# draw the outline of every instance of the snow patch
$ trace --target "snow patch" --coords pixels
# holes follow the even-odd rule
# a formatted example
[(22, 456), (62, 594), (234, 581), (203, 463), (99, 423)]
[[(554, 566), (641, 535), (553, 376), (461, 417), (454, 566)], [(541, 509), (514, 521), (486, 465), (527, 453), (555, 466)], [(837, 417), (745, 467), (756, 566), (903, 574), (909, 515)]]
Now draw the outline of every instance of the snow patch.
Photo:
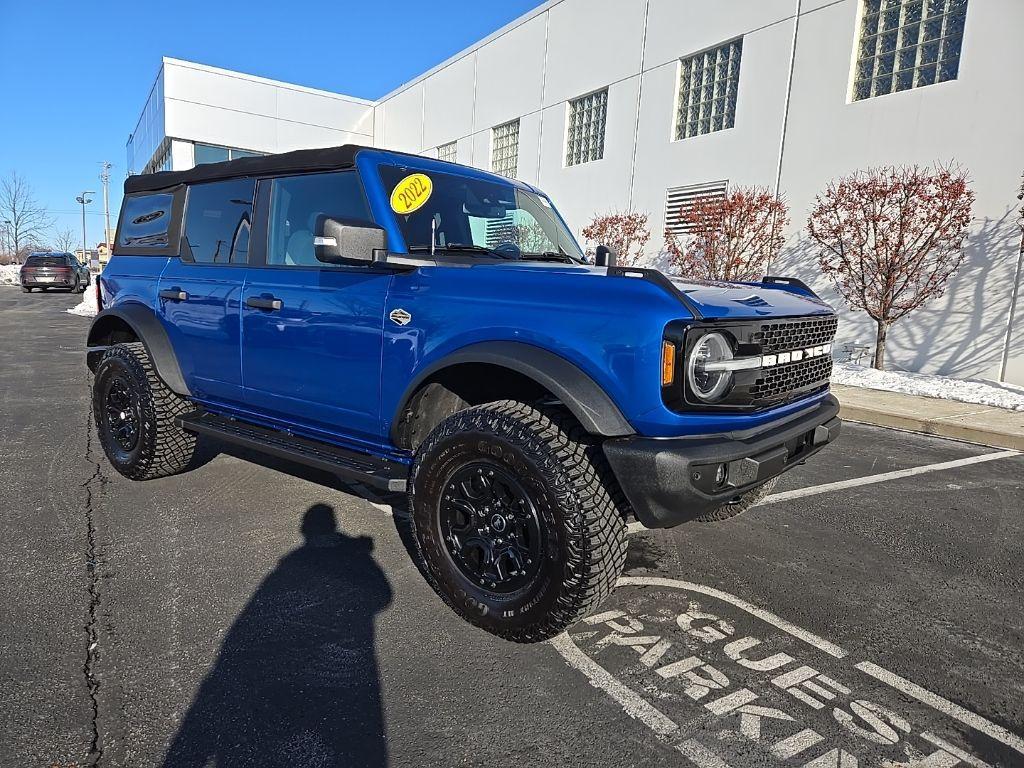
[(831, 381), (835, 384), (873, 389), (995, 407), (1024, 412), (1024, 387), (974, 379), (957, 379), (941, 376), (898, 371), (882, 371), (849, 363), (836, 362)]
[(93, 279), (82, 295), (82, 300), (80, 304), (65, 311), (71, 314), (84, 317), (94, 317), (97, 313), (97, 306), (96, 289), (97, 281), (95, 275)]
[(22, 264), (8, 264), (6, 265), (0, 265), (0, 285), (9, 286), (20, 286), (20, 272)]

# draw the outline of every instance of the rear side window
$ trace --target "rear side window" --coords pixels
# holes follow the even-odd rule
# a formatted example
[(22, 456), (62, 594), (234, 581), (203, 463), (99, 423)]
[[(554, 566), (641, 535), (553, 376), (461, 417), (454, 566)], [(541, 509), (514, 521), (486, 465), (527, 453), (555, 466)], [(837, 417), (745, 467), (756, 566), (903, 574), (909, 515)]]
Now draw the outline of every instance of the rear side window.
[(156, 194), (134, 195), (126, 197), (123, 203), (117, 240), (119, 249), (167, 249), (171, 243), (174, 193), (158, 193)]
[(217, 264), (247, 264), (251, 229), (255, 184), (254, 179), (236, 179), (227, 181), (193, 185), (189, 189), (186, 208), (184, 236), (182, 242), (182, 257), (198, 263)]
[(179, 186), (154, 192), (139, 192), (126, 195), (122, 205), (114, 247), (114, 254), (172, 256), (178, 253), (182, 214), (185, 197), (185, 186)]

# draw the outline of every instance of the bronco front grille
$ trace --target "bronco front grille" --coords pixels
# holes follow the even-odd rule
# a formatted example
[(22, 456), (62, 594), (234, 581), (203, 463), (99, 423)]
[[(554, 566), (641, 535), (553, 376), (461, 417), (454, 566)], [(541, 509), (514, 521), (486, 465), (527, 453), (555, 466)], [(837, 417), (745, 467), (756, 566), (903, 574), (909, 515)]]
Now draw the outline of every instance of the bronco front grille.
[(833, 365), (831, 356), (822, 356), (777, 366), (769, 369), (762, 369), (761, 374), (749, 389), (749, 395), (752, 401), (770, 400), (809, 390), (825, 384), (830, 378)]
[(804, 319), (761, 324), (761, 341), (763, 354), (770, 354), (826, 344), (831, 342), (836, 333), (838, 319), (834, 315), (825, 317), (814, 317)]

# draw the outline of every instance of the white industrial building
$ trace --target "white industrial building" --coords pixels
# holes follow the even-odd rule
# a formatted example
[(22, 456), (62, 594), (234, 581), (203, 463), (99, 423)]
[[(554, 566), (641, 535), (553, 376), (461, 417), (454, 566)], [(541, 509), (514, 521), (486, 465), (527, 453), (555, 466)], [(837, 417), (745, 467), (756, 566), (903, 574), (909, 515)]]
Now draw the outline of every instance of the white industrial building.
[[(552, 0), (374, 102), (166, 58), (127, 147), (131, 171), (190, 168), (195, 163), (309, 147), (358, 143), (426, 154), (515, 176), (548, 191), (577, 233), (598, 213), (632, 209), (651, 215), (650, 259), (656, 264), (665, 226), (675, 227), (673, 212), (692, 194), (715, 194), (731, 185), (763, 185), (783, 193), (792, 217), (784, 256), (772, 272), (799, 275), (839, 303), (819, 274), (803, 228), (814, 198), (832, 178), (874, 165), (957, 163), (968, 169), (977, 198), (968, 259), (943, 296), (894, 327), (888, 337), (888, 362), (895, 368), (1024, 383), (1024, 298), (1013, 307), (1021, 281), (1021, 238), (1016, 199), (1024, 169), (1024, 60), (1017, 54), (1024, 34), (1024, 1), (1008, 0)], [(864, 315), (846, 313), (840, 340), (873, 342), (873, 327)]]

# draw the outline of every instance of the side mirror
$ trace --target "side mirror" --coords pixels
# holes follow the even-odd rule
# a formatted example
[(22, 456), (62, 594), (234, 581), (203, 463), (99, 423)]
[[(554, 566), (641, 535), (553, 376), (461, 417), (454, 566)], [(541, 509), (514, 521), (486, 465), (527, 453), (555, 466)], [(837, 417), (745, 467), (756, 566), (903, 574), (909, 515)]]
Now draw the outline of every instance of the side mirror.
[(616, 266), (617, 259), (617, 255), (614, 249), (604, 245), (598, 245), (595, 251), (595, 262), (596, 266), (608, 267), (612, 267)]
[(317, 259), (321, 262), (329, 264), (368, 264), (385, 260), (386, 250), (386, 234), (383, 228), (367, 221), (338, 220), (327, 216), (321, 216), (317, 218), (314, 242), (314, 251)]

